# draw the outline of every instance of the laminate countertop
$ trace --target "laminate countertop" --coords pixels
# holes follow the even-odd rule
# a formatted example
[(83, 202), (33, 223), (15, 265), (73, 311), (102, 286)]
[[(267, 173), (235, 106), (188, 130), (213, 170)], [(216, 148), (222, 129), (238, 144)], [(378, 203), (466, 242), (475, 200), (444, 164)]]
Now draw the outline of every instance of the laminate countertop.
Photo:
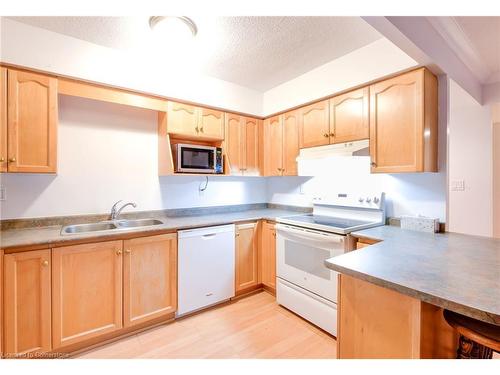
[(500, 325), (500, 240), (491, 238), (451, 233), (432, 234), (402, 229), (394, 226), (382, 226), (351, 233), (355, 237), (382, 241), (373, 245), (329, 259), (324, 262), (328, 268), (410, 296), (431, 304), (486, 322)]
[(178, 230), (235, 223), (265, 219), (274, 221), (278, 217), (297, 215), (301, 215), (301, 212), (283, 209), (264, 208), (260, 209), (242, 211), (190, 216), (169, 217), (161, 215), (153, 215), (149, 217), (163, 221), (163, 224), (147, 227), (83, 233), (77, 234), (69, 234), (61, 235), (62, 225), (55, 225), (51, 226), (4, 230), (0, 232), (0, 248), (6, 250), (20, 248), (43, 246), (49, 247), (54, 246), (62, 246), (67, 243), (76, 242), (92, 242), (92, 240), (110, 240), (126, 236), (130, 236), (136, 234), (140, 236)]

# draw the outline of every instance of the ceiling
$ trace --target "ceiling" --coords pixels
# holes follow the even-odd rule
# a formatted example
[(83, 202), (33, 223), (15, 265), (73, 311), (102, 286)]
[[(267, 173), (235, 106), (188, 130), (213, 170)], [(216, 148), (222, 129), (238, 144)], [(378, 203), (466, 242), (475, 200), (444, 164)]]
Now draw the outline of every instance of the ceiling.
[(443, 37), (457, 55), (468, 67), (481, 83), (488, 84), (500, 81), (500, 17), (495, 17), (429, 17), (430, 22)]
[(148, 17), (8, 17), (14, 20), (107, 47), (125, 51), (143, 50), (145, 45), (149, 46), (151, 51), (159, 51), (162, 43), (167, 54), (162, 57), (168, 59), (196, 59), (199, 63), (200, 71), (208, 75), (260, 91), (264, 91), (296, 77), (312, 69), (382, 38), (378, 32), (359, 17), (192, 17), (198, 27), (198, 34), (189, 48), (189, 56), (179, 52), (181, 47), (175, 45), (172, 40), (162, 40), (154, 39), (148, 25)]

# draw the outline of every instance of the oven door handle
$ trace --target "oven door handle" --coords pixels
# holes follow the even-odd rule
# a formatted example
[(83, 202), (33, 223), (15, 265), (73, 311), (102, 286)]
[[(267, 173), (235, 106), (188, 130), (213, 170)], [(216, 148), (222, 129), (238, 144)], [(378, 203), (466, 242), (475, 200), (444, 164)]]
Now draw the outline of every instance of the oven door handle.
[(276, 224), (276, 229), (278, 232), (282, 232), (284, 236), (291, 236), (300, 238), (305, 240), (319, 242), (327, 242), (344, 243), (344, 236), (340, 235), (320, 232), (303, 229), (296, 229), (292, 227), (280, 224)]

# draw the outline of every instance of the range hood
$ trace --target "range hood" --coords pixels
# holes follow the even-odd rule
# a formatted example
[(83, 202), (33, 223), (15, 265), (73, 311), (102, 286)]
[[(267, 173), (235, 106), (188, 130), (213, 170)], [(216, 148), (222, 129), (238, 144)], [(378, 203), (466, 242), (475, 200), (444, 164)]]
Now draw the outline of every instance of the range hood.
[(369, 156), (369, 140), (362, 140), (360, 141), (356, 141), (336, 144), (316, 147), (301, 149), (299, 155), (296, 160), (299, 162), (307, 160), (321, 159), (340, 156), (340, 157), (359, 156)]

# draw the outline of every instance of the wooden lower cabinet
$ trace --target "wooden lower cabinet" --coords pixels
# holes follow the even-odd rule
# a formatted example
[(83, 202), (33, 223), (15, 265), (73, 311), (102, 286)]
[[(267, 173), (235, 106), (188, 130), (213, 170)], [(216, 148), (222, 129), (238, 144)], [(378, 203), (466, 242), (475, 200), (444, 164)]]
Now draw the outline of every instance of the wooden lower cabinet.
[(50, 249), (35, 251), (30, 251), (5, 255), (4, 292), (4, 357), (21, 356), (29, 356), (35, 353), (51, 351), (51, 294)]
[(122, 241), (110, 241), (78, 245), (56, 248), (52, 249), (52, 295), (53, 347), (54, 349), (83, 341), (100, 335), (118, 330), (122, 327)]
[(276, 288), (276, 232), (275, 225), (276, 224), (264, 221), (262, 222), (261, 245), (259, 263), (262, 284), (275, 292)]
[(137, 238), (124, 241), (124, 274), (123, 278), (124, 308), (124, 326), (129, 327), (176, 311), (177, 307), (177, 234), (169, 234)]
[(236, 294), (243, 293), (256, 287), (259, 285), (258, 278), (258, 222), (253, 223), (236, 225), (236, 255), (235, 284), (235, 290)]
[(456, 332), (444, 320), (441, 308), (426, 303), (419, 300), (350, 276), (341, 274), (339, 280), (337, 355), (342, 359), (404, 359), (427, 358), (455, 358), (457, 338)]

